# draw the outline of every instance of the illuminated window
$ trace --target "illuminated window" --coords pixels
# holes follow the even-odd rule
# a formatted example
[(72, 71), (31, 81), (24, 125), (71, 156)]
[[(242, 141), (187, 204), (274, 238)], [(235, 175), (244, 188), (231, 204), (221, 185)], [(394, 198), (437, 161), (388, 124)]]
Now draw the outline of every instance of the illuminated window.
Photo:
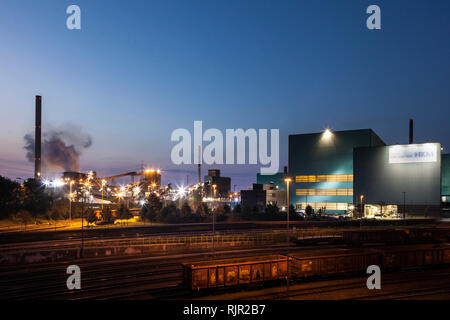
[(353, 174), (341, 174), (339, 175), (302, 175), (296, 176), (296, 182), (349, 182), (353, 181)]
[(307, 196), (305, 195), (314, 196), (353, 196), (353, 189), (296, 189), (296, 195), (299, 196)]
[(340, 210), (345, 211), (349, 209), (349, 207), (353, 204), (343, 203), (315, 203), (298, 202), (296, 205), (297, 210), (305, 210), (308, 205), (312, 207), (312, 209), (317, 210), (321, 209), (328, 210)]

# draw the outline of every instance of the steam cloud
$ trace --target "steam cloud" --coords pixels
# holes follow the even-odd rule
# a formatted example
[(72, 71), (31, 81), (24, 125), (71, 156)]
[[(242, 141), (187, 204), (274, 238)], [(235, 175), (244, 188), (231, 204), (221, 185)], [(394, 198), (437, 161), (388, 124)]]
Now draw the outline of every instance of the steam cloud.
[[(88, 134), (82, 133), (80, 127), (73, 125), (67, 125), (62, 129), (51, 129), (43, 133), (42, 140), (42, 165), (51, 169), (64, 169), (64, 171), (80, 171), (79, 158), (83, 150), (91, 146), (92, 144), (92, 139)], [(35, 142), (34, 134), (27, 134), (24, 136), (25, 144), (26, 156), (29, 161), (34, 162)]]

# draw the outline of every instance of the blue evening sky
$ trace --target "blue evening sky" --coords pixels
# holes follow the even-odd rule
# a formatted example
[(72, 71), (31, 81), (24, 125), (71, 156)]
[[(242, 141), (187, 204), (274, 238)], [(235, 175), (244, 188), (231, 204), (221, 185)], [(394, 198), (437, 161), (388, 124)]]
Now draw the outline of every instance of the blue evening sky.
[[(293, 133), (318, 132), (327, 127), (337, 130), (372, 128), (387, 143), (408, 143), (408, 119), (415, 118), (415, 142), (435, 141), (443, 143), (444, 152), (450, 150), (450, 0), (414, 1), (395, 0), (385, 1), (331, 1), (194, 0), (188, 1), (118, 0), (114, 1), (44, 0), (40, 1), (2, 0), (0, 6), (0, 174), (13, 178), (33, 176), (33, 164), (25, 160), (23, 136), (34, 129), (34, 95), (43, 95), (43, 129), (74, 124), (93, 137), (93, 145), (84, 151), (80, 159), (82, 170), (96, 170), (101, 176), (137, 169), (141, 163), (163, 169), (163, 181), (181, 184), (189, 173), (191, 183), (196, 179), (195, 165), (175, 166), (170, 159), (170, 133), (177, 128), (193, 129), (193, 120), (202, 120), (204, 128), (269, 128), (280, 128), (280, 171), (287, 162), (287, 135)], [(221, 166), (224, 175), (233, 177), (232, 183), (243, 189), (254, 182), (259, 166)], [(67, 30), (66, 25), (66, 7), (75, 3), (81, 7), (82, 30)], [(367, 30), (365, 9), (372, 4), (380, 5), (382, 30)]]

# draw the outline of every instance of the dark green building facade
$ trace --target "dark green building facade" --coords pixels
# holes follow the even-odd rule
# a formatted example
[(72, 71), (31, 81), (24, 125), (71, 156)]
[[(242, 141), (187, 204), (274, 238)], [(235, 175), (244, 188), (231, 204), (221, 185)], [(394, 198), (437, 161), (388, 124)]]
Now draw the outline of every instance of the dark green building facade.
[(327, 131), (319, 133), (289, 135), (289, 175), (293, 180), (290, 189), (290, 203), (298, 210), (305, 210), (307, 205), (311, 205), (315, 211), (320, 210), (326, 213), (346, 213), (353, 204), (353, 149), (359, 147), (365, 147), (384, 146), (385, 144), (370, 128), (360, 130), (336, 131), (335, 132)]

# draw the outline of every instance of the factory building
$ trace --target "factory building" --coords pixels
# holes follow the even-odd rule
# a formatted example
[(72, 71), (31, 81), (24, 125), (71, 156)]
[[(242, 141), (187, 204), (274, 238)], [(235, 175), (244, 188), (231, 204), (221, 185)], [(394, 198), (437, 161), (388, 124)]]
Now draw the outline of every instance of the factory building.
[[(222, 177), (220, 174), (220, 170), (216, 169), (208, 169), (208, 175), (204, 177), (205, 190), (206, 194), (212, 197), (228, 198), (228, 194), (230, 193), (231, 187), (231, 178), (227, 177)], [(215, 187), (215, 191), (214, 190)], [(215, 192), (215, 196), (214, 193)]]
[(353, 154), (354, 148), (383, 146), (386, 144), (370, 129), (364, 130), (353, 130), (332, 132), (328, 130), (324, 132), (311, 134), (298, 134), (289, 136), (289, 174), (293, 180), (290, 190), (290, 201), (297, 211), (304, 211), (309, 204), (316, 211), (339, 213), (345, 213), (353, 208)]
[(397, 145), (372, 148), (356, 148), (354, 152), (354, 203), (363, 204), (365, 216), (371, 217), (382, 216), (401, 216), (405, 213), (409, 216), (439, 216), (441, 204), (441, 145), (436, 143)]
[(262, 184), (253, 184), (253, 186), (252, 190), (241, 190), (240, 195), (241, 193), (241, 204), (243, 207), (246, 206), (250, 207), (252, 209), (256, 207), (257, 207), (260, 212), (265, 210), (266, 206), (266, 189), (265, 191)]
[(448, 154), (441, 157), (441, 145), (437, 143), (416, 144), (388, 146), (370, 129), (331, 132), (327, 130), (319, 133), (289, 135), (289, 176), (293, 179), (290, 191), (290, 201), (297, 211), (303, 211), (308, 204), (316, 211), (327, 213), (352, 213), (369, 217), (386, 217), (418, 216), (438, 216), (442, 206), (441, 201), (446, 202), (450, 189), (450, 166)]
[(441, 181), (442, 187), (441, 185), (442, 204), (442, 208), (444, 212), (450, 213), (450, 154), (442, 154), (441, 159), (441, 164), (442, 176)]

